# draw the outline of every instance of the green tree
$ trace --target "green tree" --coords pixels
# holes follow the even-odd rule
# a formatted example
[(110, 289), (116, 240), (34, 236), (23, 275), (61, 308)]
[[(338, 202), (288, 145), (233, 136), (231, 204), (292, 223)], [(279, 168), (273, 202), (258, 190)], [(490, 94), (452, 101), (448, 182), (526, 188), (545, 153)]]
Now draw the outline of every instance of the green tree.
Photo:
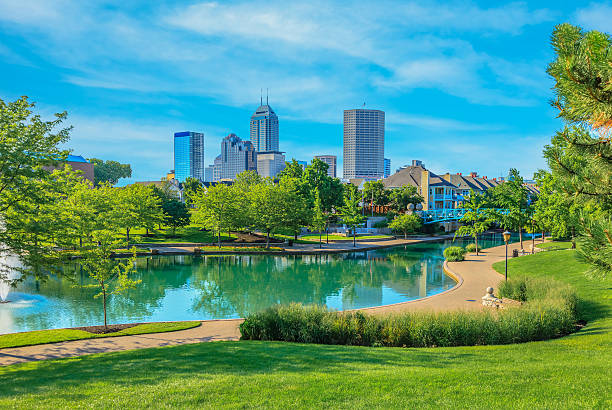
[(188, 207), (192, 207), (194, 202), (193, 198), (199, 195), (203, 189), (203, 186), (199, 179), (191, 177), (187, 177), (183, 185), (183, 194), (185, 203)]
[(483, 233), (488, 229), (491, 224), (491, 221), (484, 210), (488, 207), (488, 201), (485, 195), (476, 193), (472, 189), (469, 196), (463, 203), (462, 208), (466, 209), (466, 212), (460, 220), (461, 225), (455, 233), (454, 238), (468, 235), (474, 238), (476, 249), (476, 256), (479, 252), (478, 239), (478, 235)]
[(144, 228), (148, 231), (154, 229), (155, 225), (161, 223), (164, 219), (161, 207), (161, 201), (157, 195), (155, 195), (152, 188), (148, 186), (138, 184), (134, 184), (123, 188), (115, 188), (114, 205), (110, 216), (116, 222), (118, 226), (125, 230), (126, 236), (126, 240), (129, 247), (130, 239), (130, 232), (133, 228), (138, 227)]
[(82, 285), (83, 287), (100, 289), (100, 292), (93, 297), (97, 298), (101, 297), (103, 302), (104, 318), (104, 324), (105, 330), (108, 330), (107, 319), (107, 299), (109, 295), (124, 293), (126, 291), (134, 288), (142, 281), (130, 279), (135, 270), (136, 254), (134, 248), (134, 256), (124, 262), (113, 259), (114, 252), (121, 244), (115, 239), (113, 231), (107, 230), (102, 230), (93, 232), (93, 238), (98, 244), (82, 251), (82, 258), (80, 262), (84, 272), (86, 272), (95, 283), (88, 285)]
[(612, 41), (609, 34), (596, 31), (585, 32), (580, 28), (566, 23), (554, 27), (551, 42), (556, 55), (546, 71), (555, 81), (554, 88), (555, 98), (552, 104), (559, 110), (559, 115), (568, 125), (554, 137), (544, 153), (553, 174), (559, 182), (559, 189), (566, 193), (580, 210), (578, 219), (579, 231), (579, 255), (593, 267), (593, 272), (609, 275), (612, 270), (612, 177), (612, 140), (611, 135), (612, 121)]
[(94, 184), (97, 185), (107, 182), (112, 186), (116, 185), (119, 179), (131, 177), (132, 173), (131, 166), (128, 164), (122, 164), (116, 161), (110, 160), (103, 160), (95, 158), (90, 158), (89, 160), (94, 166)]
[[(49, 168), (55, 166), (68, 155), (68, 151), (61, 149), (59, 145), (68, 141), (70, 128), (59, 128), (67, 113), (55, 114), (55, 120), (44, 121), (37, 115), (33, 114), (34, 104), (28, 101), (28, 97), (22, 97), (16, 101), (7, 103), (0, 99), (0, 253), (8, 253), (18, 255), (25, 270), (37, 270), (41, 263), (50, 262), (57, 256), (52, 243), (45, 239), (52, 239), (53, 232), (48, 230), (56, 227), (53, 213), (43, 213), (44, 208), (52, 206), (53, 202), (65, 190), (50, 173)], [(0, 276), (8, 268), (0, 261)]]
[(314, 211), (311, 223), (311, 228), (314, 230), (319, 232), (319, 237), (320, 249), (322, 246), (322, 232), (325, 228), (327, 224), (327, 219), (323, 211), (322, 204), (320, 196), (318, 189), (315, 193)]
[(513, 168), (510, 171), (507, 180), (503, 183), (489, 190), (489, 194), (492, 201), (496, 208), (500, 208), (503, 210), (499, 211), (492, 209), (488, 210), (488, 215), (490, 219), (498, 223), (505, 229), (510, 229), (519, 232), (519, 237), (521, 249), (523, 249), (522, 230), (526, 226), (529, 219), (527, 211), (529, 204), (529, 195), (522, 178), (517, 170)]
[(238, 213), (245, 211), (240, 208), (240, 202), (237, 194), (238, 191), (224, 184), (217, 184), (201, 192), (194, 197), (195, 210), (192, 218), (193, 222), (206, 228), (216, 233), (218, 237), (218, 246), (221, 247), (221, 232), (225, 232), (233, 227)]
[(417, 215), (413, 214), (404, 214), (395, 216), (393, 220), (389, 224), (389, 228), (390, 228), (396, 231), (400, 231), (404, 233), (404, 238), (407, 239), (407, 234), (410, 232), (415, 232), (422, 226), (422, 222), (421, 218)]
[(286, 228), (292, 232), (296, 241), (302, 227), (308, 225), (312, 218), (314, 210), (309, 207), (308, 201), (309, 200), (302, 195), (301, 187), (303, 186), (301, 180), (294, 178), (284, 177), (279, 182), (279, 183), (287, 194), (285, 198), (287, 202), (287, 207), (293, 211), (288, 213), (285, 223)]
[(414, 204), (415, 206), (421, 203), (423, 203), (424, 199), (421, 195), (418, 194), (416, 186), (405, 185), (399, 188), (390, 190), (389, 195), (389, 201), (391, 208), (397, 211), (405, 211), (410, 203)]
[(164, 215), (164, 223), (167, 225), (172, 227), (173, 231), (173, 236), (176, 235), (176, 228), (185, 226), (189, 225), (190, 221), (190, 215), (189, 210), (186, 205), (182, 202), (174, 198), (169, 198), (161, 203), (162, 210)]
[(303, 174), (303, 169), (296, 159), (292, 159), (292, 162), (285, 162), (285, 167), (278, 175), (279, 178), (288, 177), (301, 179)]
[(386, 189), (382, 181), (366, 181), (364, 184), (363, 191), (362, 193), (366, 203), (369, 202), (373, 205), (387, 205), (389, 201), (389, 193)]
[(270, 247), (270, 234), (274, 233), (287, 226), (288, 222), (292, 219), (295, 212), (294, 205), (301, 200), (299, 194), (285, 184), (274, 184), (272, 181), (268, 180), (254, 186), (250, 193), (250, 199), (252, 206), (252, 213), (253, 223), (256, 228), (266, 233), (266, 248)]
[(344, 224), (352, 230), (353, 234), (353, 246), (356, 247), (356, 227), (360, 225), (365, 219), (360, 213), (359, 204), (359, 198), (356, 192), (349, 188), (345, 194), (344, 199), (344, 205), (340, 209), (339, 214)]

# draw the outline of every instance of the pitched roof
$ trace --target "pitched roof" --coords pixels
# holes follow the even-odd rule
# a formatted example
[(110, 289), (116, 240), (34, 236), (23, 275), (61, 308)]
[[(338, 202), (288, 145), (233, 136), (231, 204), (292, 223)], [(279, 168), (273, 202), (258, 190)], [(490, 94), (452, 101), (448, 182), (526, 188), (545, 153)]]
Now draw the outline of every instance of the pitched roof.
[[(421, 166), (407, 166), (394, 174), (382, 180), (383, 184), (388, 188), (398, 188), (406, 185), (410, 185), (416, 187), (420, 187), (421, 183), (422, 172), (427, 170)], [(455, 185), (447, 181), (443, 178), (429, 170), (429, 186), (446, 186), (455, 187)]]

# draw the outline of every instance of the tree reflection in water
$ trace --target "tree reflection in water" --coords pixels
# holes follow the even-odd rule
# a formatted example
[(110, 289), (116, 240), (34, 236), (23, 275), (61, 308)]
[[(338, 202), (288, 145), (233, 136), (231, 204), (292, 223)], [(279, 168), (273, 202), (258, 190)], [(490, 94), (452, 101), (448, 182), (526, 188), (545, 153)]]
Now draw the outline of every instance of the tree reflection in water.
[[(109, 315), (111, 323), (125, 322), (201, 319), (241, 317), (276, 304), (287, 304), (292, 302), (327, 305), (335, 309), (359, 308), (400, 302), (430, 295), (454, 286), (454, 281), (442, 273), (442, 250), (453, 242), (432, 243), (343, 254), (290, 256), (251, 255), (217, 256), (156, 256), (137, 259), (137, 274), (142, 284), (124, 295), (111, 297), (109, 301)], [(53, 277), (43, 283), (30, 278), (21, 284), (15, 292), (36, 301), (28, 305), (0, 304), (0, 317), (8, 319), (0, 323), (1, 332), (88, 325), (100, 323), (102, 319), (101, 301), (93, 298), (94, 290), (79, 287), (90, 281), (77, 262), (64, 267), (65, 276)], [(483, 244), (488, 247), (501, 240), (500, 236), (496, 241), (483, 239)]]

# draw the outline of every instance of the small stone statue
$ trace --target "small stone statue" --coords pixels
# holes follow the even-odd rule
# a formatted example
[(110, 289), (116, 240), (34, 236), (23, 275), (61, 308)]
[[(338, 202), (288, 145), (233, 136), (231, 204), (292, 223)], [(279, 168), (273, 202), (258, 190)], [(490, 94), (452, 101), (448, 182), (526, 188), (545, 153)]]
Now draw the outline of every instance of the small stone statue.
[(494, 296), (493, 291), (495, 290), (491, 287), (486, 288), (486, 293), (482, 298), (482, 302), (483, 306), (495, 307), (499, 307), (499, 306), (502, 302), (502, 300)]

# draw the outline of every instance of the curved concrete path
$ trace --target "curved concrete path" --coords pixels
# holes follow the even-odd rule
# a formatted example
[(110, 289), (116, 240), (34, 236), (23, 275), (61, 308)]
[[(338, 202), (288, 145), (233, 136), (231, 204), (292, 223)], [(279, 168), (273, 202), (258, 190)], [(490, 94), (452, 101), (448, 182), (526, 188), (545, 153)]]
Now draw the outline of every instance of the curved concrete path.
[[(214, 341), (238, 340), (240, 336), (239, 327), (242, 319), (202, 321), (201, 326), (195, 328), (173, 332), (81, 340), (14, 348), (0, 349), (0, 366), (32, 361), (72, 357), (96, 353), (100, 353)], [(440, 294), (417, 300), (390, 305), (364, 309), (363, 311), (374, 314), (383, 314), (422, 310), (438, 311), (468, 309), (482, 309), (480, 300), (488, 286), (496, 287), (503, 277), (493, 270), (491, 264), (504, 259), (505, 251), (504, 245), (486, 250), (479, 255), (469, 254), (464, 262), (447, 263), (447, 273), (459, 280), (457, 286)], [(513, 244), (509, 246), (509, 254), (520, 244)]]

